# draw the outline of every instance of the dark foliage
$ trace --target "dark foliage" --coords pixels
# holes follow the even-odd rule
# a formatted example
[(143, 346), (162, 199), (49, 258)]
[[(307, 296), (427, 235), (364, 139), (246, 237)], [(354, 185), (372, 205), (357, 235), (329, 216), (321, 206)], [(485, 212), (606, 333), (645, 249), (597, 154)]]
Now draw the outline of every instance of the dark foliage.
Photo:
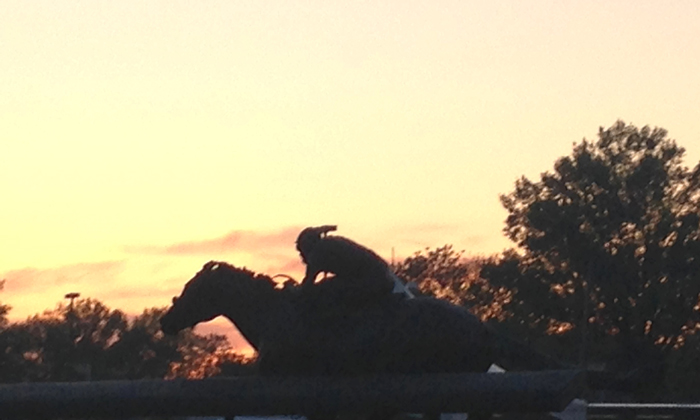
[[(446, 300), (452, 303), (469, 307), (471, 312), (478, 316), (483, 320), (494, 319), (501, 319), (508, 314), (503, 313), (503, 304), (508, 301), (510, 294), (506, 288), (497, 290), (492, 287), (480, 277), (481, 267), (488, 263), (496, 260), (492, 257), (479, 257), (465, 258), (462, 251), (457, 251), (450, 245), (446, 245), (433, 249), (427, 248), (395, 264), (392, 268), (396, 274), (406, 282), (415, 285), (421, 294)], [(487, 293), (488, 299), (482, 297), (482, 293)]]
[(160, 330), (159, 321), (164, 309), (147, 309), (140, 316), (130, 319), (120, 310), (111, 310), (99, 301), (92, 299), (80, 299), (75, 301), (73, 306), (59, 305), (56, 309), (31, 317), (23, 322), (11, 324), (4, 322), (0, 337), (0, 343), (5, 351), (0, 354), (0, 378), (3, 383), (34, 381), (72, 381), (93, 380), (166, 378), (178, 376), (189, 377), (203, 377), (217, 374), (222, 363), (239, 361), (231, 350), (225, 337), (216, 335), (204, 336), (196, 335), (190, 329), (172, 337), (164, 335)]
[[(519, 249), (508, 251), (498, 260), (485, 265), (480, 274), (494, 290), (504, 287), (512, 292), (512, 298), (503, 308), (512, 313), (521, 334), (535, 340), (546, 335), (558, 337), (557, 343), (563, 354), (587, 361), (605, 362), (608, 366), (627, 367), (652, 364), (664, 357), (670, 374), (678, 363), (698, 364), (679, 354), (697, 350), (695, 334), (699, 327), (700, 265), (700, 165), (691, 170), (682, 165), (683, 150), (660, 128), (638, 128), (619, 121), (608, 129), (600, 129), (596, 142), (583, 141), (575, 145), (572, 155), (558, 159), (552, 172), (544, 172), (536, 182), (523, 177), (516, 182), (514, 191), (500, 198), (509, 214), (504, 231)], [(685, 374), (678, 372), (677, 381)]]

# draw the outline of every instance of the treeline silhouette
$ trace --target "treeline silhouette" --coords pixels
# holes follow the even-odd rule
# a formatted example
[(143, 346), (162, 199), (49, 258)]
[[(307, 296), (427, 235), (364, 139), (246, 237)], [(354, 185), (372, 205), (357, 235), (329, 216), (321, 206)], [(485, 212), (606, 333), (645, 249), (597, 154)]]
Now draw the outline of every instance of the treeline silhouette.
[[(475, 313), (501, 330), (526, 341), (536, 348), (561, 360), (582, 366), (620, 370), (643, 368), (648, 370), (648, 387), (632, 398), (640, 400), (700, 401), (700, 273), (700, 164), (691, 169), (683, 165), (684, 150), (660, 128), (638, 127), (619, 121), (607, 129), (600, 128), (597, 141), (584, 141), (574, 146), (572, 154), (557, 160), (552, 171), (542, 173), (539, 180), (518, 179), (512, 192), (500, 196), (507, 215), (504, 232), (517, 246), (495, 256), (466, 259), (450, 246), (420, 252), (398, 264), (394, 269), (407, 280), (417, 282), (425, 293), (466, 305)], [(610, 399), (623, 397), (607, 394), (592, 397)]]
[(76, 299), (72, 304), (60, 304), (57, 308), (29, 318), (23, 322), (9, 323), (6, 316), (10, 308), (3, 304), (0, 311), (0, 379), (4, 383), (35, 381), (79, 381), (88, 380), (172, 378), (176, 377), (199, 378), (220, 374), (222, 370), (237, 373), (243, 372), (248, 368), (250, 360), (232, 350), (225, 336), (217, 335), (199, 335), (190, 330), (184, 331), (173, 337), (164, 336), (160, 329), (159, 320), (164, 310), (155, 308), (145, 310), (136, 317), (127, 317), (122, 311), (110, 309), (96, 299)]
[[(638, 127), (619, 121), (607, 129), (600, 128), (597, 140), (575, 144), (571, 155), (556, 160), (553, 170), (542, 173), (539, 179), (518, 178), (513, 191), (500, 197), (507, 214), (504, 231), (516, 246), (498, 255), (468, 258), (450, 246), (420, 251), (393, 266), (400, 278), (416, 283), (422, 292), (464, 306), (499, 329), (560, 360), (584, 367), (625, 371), (643, 367), (648, 373), (648, 386), (633, 395), (589, 395), (593, 399), (634, 399), (642, 401), (696, 401), (700, 400), (700, 248), (700, 164), (691, 169), (683, 165), (684, 150), (660, 128)], [(3, 382), (64, 380), (196, 377), (247, 372), (251, 365), (231, 350), (224, 336), (201, 336), (187, 330), (174, 338), (162, 336), (157, 321), (163, 310), (151, 309), (131, 319), (93, 299), (78, 300), (72, 309), (64, 305), (20, 323), (7, 323), (7, 306), (0, 307), (0, 376)]]

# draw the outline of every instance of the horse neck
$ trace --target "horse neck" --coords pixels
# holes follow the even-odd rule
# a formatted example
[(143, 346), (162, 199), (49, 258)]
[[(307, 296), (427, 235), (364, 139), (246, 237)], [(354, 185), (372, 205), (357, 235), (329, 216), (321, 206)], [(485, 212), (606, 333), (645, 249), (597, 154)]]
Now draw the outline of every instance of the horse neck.
[(274, 289), (259, 286), (252, 283), (259, 280), (248, 279), (234, 283), (227, 283), (223, 288), (222, 293), (217, 300), (222, 304), (221, 313), (235, 325), (241, 334), (255, 349), (259, 350), (262, 343), (268, 335), (281, 328), (285, 328), (279, 323), (286, 318), (279, 315), (280, 311), (285, 309), (286, 305), (281, 304), (281, 300)]

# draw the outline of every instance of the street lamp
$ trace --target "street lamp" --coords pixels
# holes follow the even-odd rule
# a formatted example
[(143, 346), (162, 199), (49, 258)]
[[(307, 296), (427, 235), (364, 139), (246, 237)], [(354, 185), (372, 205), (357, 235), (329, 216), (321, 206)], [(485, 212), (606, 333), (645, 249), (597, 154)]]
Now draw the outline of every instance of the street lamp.
[(70, 301), (69, 308), (72, 313), (73, 310), (74, 300), (79, 297), (80, 297), (80, 293), (74, 292), (70, 292), (72, 293), (68, 293), (63, 297), (66, 299), (70, 299)]
[(66, 320), (68, 321), (68, 325), (70, 336), (72, 343), (72, 350), (69, 356), (69, 361), (68, 365), (72, 367), (74, 373), (86, 372), (86, 379), (90, 381), (91, 371), (91, 365), (79, 362), (77, 337), (76, 334), (76, 319), (74, 311), (74, 300), (80, 297), (80, 293), (76, 292), (72, 292), (64, 295), (64, 299), (70, 299), (68, 310), (66, 316)]

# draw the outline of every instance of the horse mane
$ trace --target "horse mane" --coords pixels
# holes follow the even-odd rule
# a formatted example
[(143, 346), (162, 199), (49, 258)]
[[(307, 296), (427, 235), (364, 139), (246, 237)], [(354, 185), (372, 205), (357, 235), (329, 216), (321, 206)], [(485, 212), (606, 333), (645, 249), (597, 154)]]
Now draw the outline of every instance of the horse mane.
[(271, 277), (261, 273), (257, 273), (245, 267), (237, 267), (231, 264), (221, 261), (210, 261), (205, 264), (201, 272), (212, 271), (222, 269), (226, 271), (230, 275), (230, 279), (248, 279), (253, 280), (252, 285), (271, 290), (275, 288), (276, 284)]

